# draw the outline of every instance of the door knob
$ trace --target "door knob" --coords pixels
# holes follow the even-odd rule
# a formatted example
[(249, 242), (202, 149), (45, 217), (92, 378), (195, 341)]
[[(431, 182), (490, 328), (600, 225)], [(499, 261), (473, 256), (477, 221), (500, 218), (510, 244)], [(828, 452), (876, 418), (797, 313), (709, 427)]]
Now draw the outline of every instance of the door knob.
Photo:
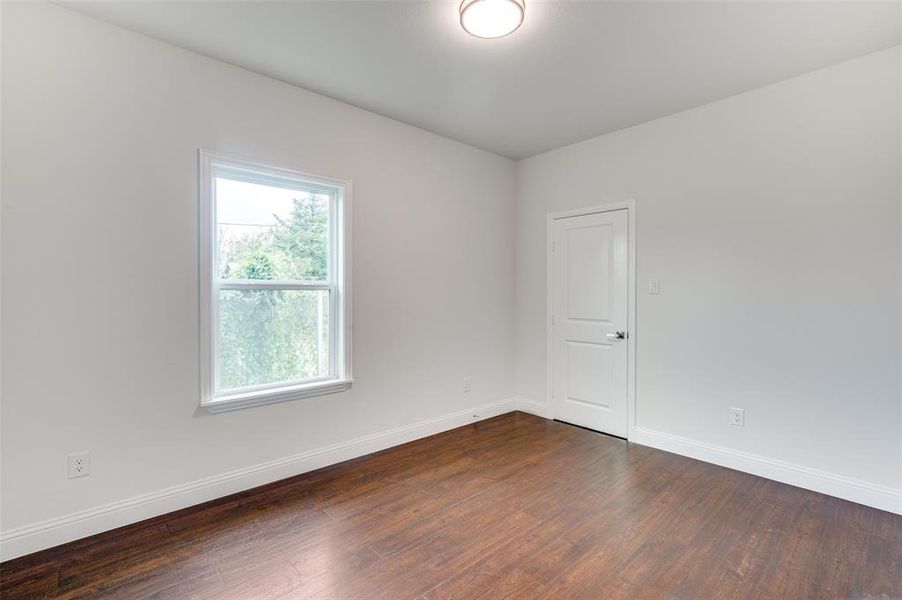
[(626, 339), (626, 332), (622, 331), (616, 331), (618, 332), (606, 333), (606, 337), (609, 339), (622, 340)]

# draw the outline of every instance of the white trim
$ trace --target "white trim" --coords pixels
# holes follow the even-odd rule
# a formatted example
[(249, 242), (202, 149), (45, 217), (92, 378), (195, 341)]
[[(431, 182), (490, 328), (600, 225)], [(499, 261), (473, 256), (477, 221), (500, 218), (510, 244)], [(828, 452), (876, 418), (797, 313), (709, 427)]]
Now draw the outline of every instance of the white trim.
[(0, 560), (6, 560), (177, 510), (375, 452), (461, 426), (516, 410), (517, 400), (509, 399), (464, 410), (305, 452), (188, 483), (4, 532), (0, 536)]
[(636, 223), (637, 205), (634, 198), (602, 205), (552, 213), (548, 213), (546, 219), (546, 393), (544, 414), (539, 416), (554, 419), (553, 386), (553, 335), (552, 324), (553, 314), (551, 276), (553, 267), (553, 230), (554, 220), (620, 210), (627, 210), (628, 218), (628, 291), (627, 308), (628, 312), (627, 325), (628, 329), (627, 350), (627, 439), (632, 440), (636, 429), (636, 350), (638, 338), (636, 323)]
[(777, 481), (902, 515), (902, 490), (897, 489), (757, 455), (690, 439), (642, 427), (636, 427), (632, 441), (636, 443)]
[(545, 404), (541, 402), (537, 402), (526, 398), (517, 398), (517, 410), (544, 418), (550, 418)]
[(333, 187), (341, 188), (349, 184), (350, 180), (313, 173), (288, 166), (280, 165), (258, 160), (250, 159), (230, 154), (203, 149), (199, 149), (201, 156), (205, 155), (210, 158), (228, 163), (227, 167), (234, 167), (246, 172), (256, 172), (262, 175), (263, 179), (250, 181), (270, 182), (272, 176), (277, 175), (289, 180), (302, 180), (314, 187), (323, 184)]
[(234, 281), (230, 280), (220, 281), (217, 285), (217, 289), (222, 290), (291, 290), (314, 291), (333, 291), (333, 286), (330, 282), (316, 283), (306, 283), (263, 280), (251, 281), (240, 280)]
[(226, 412), (246, 408), (315, 396), (337, 393), (350, 389), (353, 381), (346, 379), (328, 379), (323, 381), (309, 382), (290, 386), (280, 385), (269, 390), (253, 389), (248, 391), (226, 395), (221, 395), (210, 401), (202, 402), (201, 406), (210, 412), (215, 413)]
[(212, 307), (213, 297), (211, 281), (212, 281), (213, 266), (209, 258), (215, 253), (213, 226), (214, 219), (212, 203), (205, 201), (212, 193), (212, 171), (208, 153), (201, 149), (198, 153), (198, 211), (199, 233), (198, 239), (199, 345), (200, 403), (213, 396), (213, 370), (210, 357), (214, 356), (213, 342)]
[[(199, 229), (200, 406), (214, 413), (344, 391), (350, 388), (353, 381), (351, 367), (351, 233), (351, 181), (307, 172), (291, 168), (200, 149), (198, 153), (199, 169), (198, 203)], [(306, 186), (332, 192), (330, 225), (329, 280), (324, 282), (294, 281), (221, 281), (215, 278), (216, 234), (212, 182), (214, 166), (223, 169), (234, 169), (236, 177), (273, 185), (288, 185), (292, 182), (301, 182)], [(217, 393), (215, 386), (216, 337), (218, 313), (218, 293), (219, 289), (261, 289), (326, 290), (330, 292), (330, 321), (335, 327), (329, 360), (331, 374), (325, 379), (283, 383)]]

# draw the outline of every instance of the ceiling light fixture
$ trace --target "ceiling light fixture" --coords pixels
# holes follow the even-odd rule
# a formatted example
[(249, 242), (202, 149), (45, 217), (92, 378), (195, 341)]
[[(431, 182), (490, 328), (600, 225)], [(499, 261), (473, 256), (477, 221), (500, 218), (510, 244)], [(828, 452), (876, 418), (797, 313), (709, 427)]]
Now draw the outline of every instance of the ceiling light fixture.
[(523, 21), (525, 12), (525, 0), (464, 0), (460, 6), (460, 21), (464, 30), (474, 36), (482, 38), (497, 38), (505, 36), (519, 28)]

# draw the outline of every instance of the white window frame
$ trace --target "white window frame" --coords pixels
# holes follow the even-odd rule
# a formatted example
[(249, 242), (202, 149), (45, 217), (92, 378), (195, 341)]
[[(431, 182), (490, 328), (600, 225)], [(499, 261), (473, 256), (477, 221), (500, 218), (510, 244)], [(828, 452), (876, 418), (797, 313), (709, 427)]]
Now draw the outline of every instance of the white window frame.
[[(199, 150), (199, 214), (200, 342), (201, 406), (214, 413), (346, 391), (352, 385), (350, 340), (351, 334), (350, 274), (351, 256), (350, 230), (351, 216), (351, 182), (215, 152)], [(218, 249), (214, 173), (217, 168), (240, 173), (240, 179), (274, 185), (296, 183), (305, 189), (320, 188), (331, 194), (330, 226), (329, 279), (325, 282), (232, 281), (218, 279), (217, 264)], [(219, 293), (223, 289), (271, 289), (330, 290), (330, 376), (302, 381), (261, 385), (218, 393), (215, 388), (219, 307)]]

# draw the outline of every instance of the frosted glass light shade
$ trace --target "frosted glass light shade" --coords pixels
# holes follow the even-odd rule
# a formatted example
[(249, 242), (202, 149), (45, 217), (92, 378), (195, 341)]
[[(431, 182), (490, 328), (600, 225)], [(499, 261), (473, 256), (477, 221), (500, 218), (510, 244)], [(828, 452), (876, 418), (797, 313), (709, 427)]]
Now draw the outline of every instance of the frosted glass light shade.
[(460, 19), (462, 27), (470, 34), (481, 38), (497, 38), (505, 36), (516, 30), (522, 24), (525, 13), (525, 0), (463, 0), (460, 9)]

